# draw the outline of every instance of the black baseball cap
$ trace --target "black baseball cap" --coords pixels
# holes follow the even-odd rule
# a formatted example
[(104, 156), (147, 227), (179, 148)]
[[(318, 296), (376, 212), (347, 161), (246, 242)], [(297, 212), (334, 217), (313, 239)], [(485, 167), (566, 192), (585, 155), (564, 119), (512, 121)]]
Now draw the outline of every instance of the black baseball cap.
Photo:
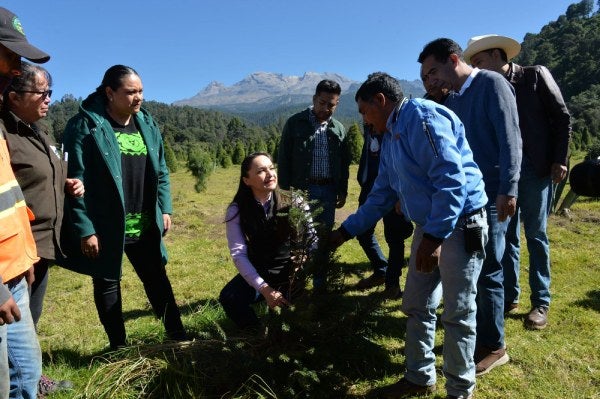
[(48, 54), (30, 44), (27, 40), (20, 21), (16, 15), (5, 8), (0, 7), (0, 43), (17, 54), (35, 63), (46, 63), (51, 58)]

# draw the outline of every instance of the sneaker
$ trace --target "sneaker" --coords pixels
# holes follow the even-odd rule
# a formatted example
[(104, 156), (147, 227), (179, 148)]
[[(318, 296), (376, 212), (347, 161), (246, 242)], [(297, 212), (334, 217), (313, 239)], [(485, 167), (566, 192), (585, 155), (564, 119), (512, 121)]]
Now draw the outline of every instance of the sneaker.
[(486, 374), (496, 367), (506, 364), (509, 360), (509, 357), (507, 353), (505, 348), (501, 348), (493, 351), (487, 348), (480, 347), (476, 351), (475, 357), (476, 369), (476, 376), (480, 376)]
[(532, 308), (525, 320), (525, 327), (529, 329), (535, 330), (539, 330), (544, 329), (547, 325), (547, 321), (548, 307), (542, 306), (538, 306)]
[(508, 303), (510, 304), (505, 304), (504, 310), (504, 314), (506, 315), (510, 314), (514, 314), (518, 312), (519, 308), (518, 307), (518, 303)]
[(387, 399), (396, 399), (407, 398), (415, 396), (428, 395), (436, 391), (436, 386), (434, 385), (424, 386), (413, 383), (404, 378), (402, 378), (397, 382), (384, 388), (381, 393), (381, 397)]
[(46, 396), (56, 392), (65, 390), (69, 390), (73, 388), (73, 382), (66, 380), (53, 380), (46, 376), (42, 375), (38, 383), (38, 395), (42, 398)]
[(387, 299), (398, 299), (402, 298), (403, 293), (400, 287), (398, 286), (386, 286), (385, 291), (384, 289), (383, 296)]
[(472, 399), (473, 397), (472, 393), (471, 395), (468, 396), (460, 395), (461, 396), (449, 395), (445, 398), (447, 399)]
[(385, 284), (385, 276), (381, 276), (374, 274), (372, 274), (372, 275), (366, 278), (361, 279), (355, 286), (356, 289), (363, 290), (369, 289), (378, 286)]

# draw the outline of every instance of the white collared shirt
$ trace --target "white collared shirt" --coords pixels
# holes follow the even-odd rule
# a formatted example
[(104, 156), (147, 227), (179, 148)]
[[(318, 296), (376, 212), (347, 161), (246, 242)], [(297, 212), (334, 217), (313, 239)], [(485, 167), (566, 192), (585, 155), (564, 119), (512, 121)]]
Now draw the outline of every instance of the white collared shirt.
[(458, 93), (459, 96), (463, 94), (470, 85), (477, 74), (479, 73), (480, 69), (478, 68), (473, 68), (472, 71), (467, 79), (463, 85)]

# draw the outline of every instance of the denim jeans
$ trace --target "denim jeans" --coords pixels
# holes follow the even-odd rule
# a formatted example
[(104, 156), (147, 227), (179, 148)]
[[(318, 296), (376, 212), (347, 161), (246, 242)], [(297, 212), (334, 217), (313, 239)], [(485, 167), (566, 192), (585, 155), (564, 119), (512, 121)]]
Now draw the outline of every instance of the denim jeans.
[(494, 350), (505, 347), (504, 336), (504, 294), (502, 260), (505, 248), (505, 237), (510, 218), (502, 222), (498, 222), (495, 197), (486, 204), (487, 218), (489, 229), (488, 234), (489, 240), (485, 248), (486, 255), (478, 281), (477, 306), (477, 345)]
[[(475, 365), (473, 360), (476, 338), (476, 305), (477, 283), (485, 254), (481, 251), (468, 254), (465, 249), (464, 230), (465, 218), (459, 218), (456, 228), (443, 243), (438, 266), (430, 273), (423, 273), (416, 270), (416, 254), (423, 235), (422, 227), (417, 226), (414, 233), (407, 278), (401, 310), (408, 316), (406, 331), (405, 347), (406, 363), (406, 379), (418, 385), (431, 385), (436, 383), (435, 355), (433, 351), (437, 317), (436, 310), (443, 297), (444, 308), (441, 318), (445, 333), (443, 347), (443, 370), (446, 377), (446, 387), (448, 394), (467, 397), (473, 392), (475, 384)], [(483, 239), (487, 240), (487, 222), (484, 216), (476, 215), (468, 219), (469, 223), (476, 223), (482, 227)]]
[(331, 184), (327, 185), (315, 185), (313, 184), (308, 186), (308, 192), (312, 212), (321, 206), (321, 213), (314, 217), (313, 221), (317, 223), (317, 229), (319, 240), (317, 250), (313, 256), (316, 267), (313, 277), (313, 287), (318, 288), (323, 287), (326, 281), (328, 259), (329, 255), (329, 236), (335, 220), (335, 208), (337, 197), (335, 185)]
[(523, 223), (529, 256), (529, 282), (531, 290), (531, 305), (535, 307), (540, 306), (548, 307), (550, 303), (550, 257), (549, 242), (546, 230), (548, 211), (551, 204), (551, 198), (552, 192), (550, 176), (539, 178), (536, 174), (532, 163), (524, 156), (519, 183), (519, 193), (517, 203), (517, 213), (509, 224), (506, 239), (506, 249), (502, 260), (504, 275), (505, 304), (518, 303), (520, 292), (519, 278), (520, 260), (520, 230), (519, 217)]
[[(42, 359), (40, 347), (29, 307), (29, 296), (27, 283), (24, 277), (20, 279), (9, 282), (8, 287), (21, 313), (21, 320), (4, 326), (0, 327), (0, 379), (0, 398), (36, 399), (37, 395), (38, 385), (42, 370)], [(8, 396), (7, 385), (8, 380), (10, 380), (9, 386), (10, 396)]]

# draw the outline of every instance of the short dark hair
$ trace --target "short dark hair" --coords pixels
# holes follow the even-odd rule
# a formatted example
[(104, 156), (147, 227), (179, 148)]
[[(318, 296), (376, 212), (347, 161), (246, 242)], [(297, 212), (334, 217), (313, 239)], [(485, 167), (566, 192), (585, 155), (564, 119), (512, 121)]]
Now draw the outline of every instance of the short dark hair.
[(421, 63), (427, 58), (432, 55), (433, 55), (437, 62), (445, 63), (448, 59), (451, 54), (455, 54), (461, 59), (463, 59), (463, 53), (462, 49), (459, 44), (451, 39), (447, 38), (439, 38), (430, 42), (426, 45), (424, 47), (418, 58), (418, 62)]
[(341, 88), (340, 86), (336, 81), (326, 79), (319, 82), (316, 88), (315, 95), (319, 95), (322, 91), (323, 92), (339, 95), (341, 94)]
[(355, 96), (355, 101), (361, 100), (364, 101), (369, 101), (378, 93), (382, 93), (388, 99), (393, 102), (399, 102), (405, 97), (399, 82), (397, 79), (384, 72), (376, 72), (369, 75), (366, 81), (359, 88)]
[(49, 88), (51, 88), (53, 83), (51, 74), (46, 69), (39, 65), (35, 65), (24, 61), (21, 62), (21, 74), (16, 76), (12, 79), (11, 84), (4, 90), (4, 101), (2, 105), (5, 110), (8, 107), (10, 102), (10, 98), (7, 94), (14, 91), (18, 93), (23, 91), (32, 90), (36, 82), (36, 77), (39, 73), (46, 78)]

